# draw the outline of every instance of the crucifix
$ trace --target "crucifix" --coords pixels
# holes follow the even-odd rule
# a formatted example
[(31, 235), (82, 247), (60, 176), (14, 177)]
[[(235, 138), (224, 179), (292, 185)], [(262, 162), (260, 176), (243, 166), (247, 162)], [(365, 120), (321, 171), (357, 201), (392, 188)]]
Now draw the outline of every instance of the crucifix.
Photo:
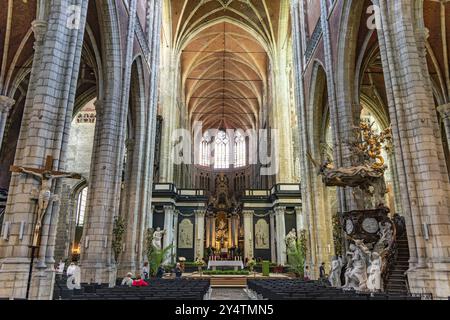
[(69, 173), (57, 171), (53, 171), (53, 156), (47, 156), (44, 168), (39, 169), (17, 166), (11, 166), (9, 171), (17, 173), (24, 173), (31, 176), (40, 181), (41, 185), (39, 190), (33, 194), (32, 199), (37, 200), (37, 205), (35, 210), (36, 218), (36, 222), (34, 228), (32, 247), (36, 248), (38, 245), (41, 231), (42, 223), (50, 203), (57, 200), (57, 195), (53, 195), (51, 189), (53, 180), (65, 178), (78, 179), (82, 179), (82, 175), (75, 173)]

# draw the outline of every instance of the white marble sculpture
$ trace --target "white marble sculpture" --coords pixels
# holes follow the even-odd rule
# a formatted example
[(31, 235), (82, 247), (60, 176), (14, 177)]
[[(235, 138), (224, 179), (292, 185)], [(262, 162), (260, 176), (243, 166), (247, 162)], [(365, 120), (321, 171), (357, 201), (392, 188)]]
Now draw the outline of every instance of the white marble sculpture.
[(153, 234), (153, 238), (152, 243), (153, 247), (159, 250), (162, 250), (162, 240), (165, 233), (165, 231), (160, 229), (160, 227), (157, 227), (156, 231)]
[(374, 252), (375, 253), (372, 253), (371, 263), (368, 269), (368, 274), (367, 287), (370, 291), (374, 292), (379, 291), (382, 289), (381, 277), (382, 259), (378, 253)]
[(367, 268), (366, 257), (364, 251), (358, 246), (360, 243), (355, 244), (350, 244), (349, 249), (351, 250), (347, 253), (350, 257), (345, 274), (345, 284), (343, 288), (348, 289), (354, 289), (358, 291), (365, 291), (367, 288)]
[(289, 249), (295, 246), (297, 238), (296, 229), (294, 228), (286, 235), (285, 239), (286, 247)]
[(341, 288), (341, 273), (342, 263), (341, 259), (337, 258), (334, 258), (331, 264), (331, 270), (329, 278), (329, 281), (332, 287)]

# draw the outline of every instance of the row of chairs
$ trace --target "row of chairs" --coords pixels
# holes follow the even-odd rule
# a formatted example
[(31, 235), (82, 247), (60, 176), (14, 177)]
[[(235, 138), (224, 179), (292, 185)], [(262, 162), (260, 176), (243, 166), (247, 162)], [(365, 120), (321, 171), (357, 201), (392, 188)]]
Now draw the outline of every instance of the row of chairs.
[(346, 291), (328, 286), (322, 282), (316, 281), (305, 281), (294, 279), (266, 279), (262, 280), (248, 280), (248, 288), (264, 298), (264, 299), (275, 300), (420, 300), (420, 297), (402, 296), (379, 293), (374, 294), (370, 293), (358, 293), (354, 291)]
[(80, 289), (68, 290), (70, 289), (55, 287), (54, 299), (63, 300), (203, 300), (204, 296), (208, 293), (210, 286), (209, 280), (203, 279), (198, 280), (190, 279), (149, 279), (149, 286), (145, 287), (125, 287), (119, 286), (112, 288), (108, 288), (107, 285), (82, 285)]

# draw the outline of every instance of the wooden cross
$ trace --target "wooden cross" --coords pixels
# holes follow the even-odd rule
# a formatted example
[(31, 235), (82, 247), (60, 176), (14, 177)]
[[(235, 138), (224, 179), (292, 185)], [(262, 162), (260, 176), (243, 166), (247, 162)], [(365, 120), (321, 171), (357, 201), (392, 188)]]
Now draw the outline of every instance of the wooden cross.
[(58, 171), (53, 171), (53, 157), (50, 155), (46, 157), (46, 160), (44, 168), (37, 169), (35, 168), (24, 167), (14, 166), (10, 166), (10, 172), (21, 173), (25, 172), (22, 170), (25, 169), (26, 171), (33, 172), (39, 174), (48, 173), (56, 178), (62, 175), (67, 176), (65, 175), (71, 174), (73, 179), (80, 179), (83, 177), (79, 174), (76, 174)]
[(57, 196), (52, 194), (52, 183), (54, 179), (70, 178), (75, 179), (82, 179), (82, 175), (75, 173), (70, 173), (57, 171), (53, 171), (53, 156), (47, 156), (44, 168), (32, 168), (16, 166), (11, 166), (9, 171), (17, 173), (24, 173), (32, 176), (36, 179), (40, 181), (41, 184), (39, 192), (31, 198), (37, 200), (36, 215), (36, 223), (34, 229), (34, 233), (32, 245), (33, 248), (38, 246), (43, 219), (50, 203), (57, 200)]

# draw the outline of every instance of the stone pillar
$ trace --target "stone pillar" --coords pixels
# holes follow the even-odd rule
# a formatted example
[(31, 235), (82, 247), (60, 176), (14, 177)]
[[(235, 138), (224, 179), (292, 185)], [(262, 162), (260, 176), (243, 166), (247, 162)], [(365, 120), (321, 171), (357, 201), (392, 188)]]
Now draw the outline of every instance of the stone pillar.
[[(164, 228), (165, 232), (162, 245), (164, 249), (165, 248), (169, 246), (174, 244), (174, 223), (175, 207), (172, 205), (165, 205), (164, 208)], [(171, 262), (171, 257), (166, 257), (165, 261), (164, 259), (164, 264), (167, 264)]]
[(11, 109), (11, 108), (15, 103), (15, 101), (9, 97), (0, 95), (0, 148), (2, 143), (5, 129), (9, 113)]
[(210, 233), (211, 221), (210, 223), (211, 218), (209, 217), (210, 216), (206, 217), (206, 226), (205, 230), (206, 238), (206, 247), (209, 248), (210, 246)]
[(215, 230), (216, 232), (216, 226), (215, 219), (213, 216), (211, 219), (211, 247), (215, 249), (216, 247), (216, 235)]
[(178, 221), (180, 213), (180, 211), (178, 210), (176, 210), (174, 215), (173, 222), (173, 230), (174, 234), (173, 235), (173, 239), (172, 244), (173, 242), (172, 255), (172, 263), (176, 261), (177, 261), (177, 256), (178, 238)]
[(195, 212), (196, 226), (196, 231), (197, 231), (194, 239), (195, 243), (195, 258), (199, 257), (200, 258), (204, 258), (204, 240), (205, 230), (205, 211), (203, 210), (196, 210)]
[[(450, 103), (448, 104), (442, 105), (438, 107), (437, 108), (438, 111), (441, 117), (444, 124), (445, 132), (446, 135), (448, 148), (450, 148)], [(1, 126), (0, 129), (1, 131)]]
[(302, 230), (305, 230), (305, 225), (304, 216), (302, 211), (302, 207), (295, 207), (296, 219), (296, 226), (297, 232), (297, 236), (298, 238)]
[(244, 261), (246, 257), (247, 258), (250, 259), (254, 256), (253, 247), (253, 219), (254, 211), (252, 210), (245, 210), (243, 211), (244, 221)]
[(286, 207), (277, 207), (273, 210), (275, 211), (276, 229), (276, 236), (277, 258), (277, 263), (280, 265), (285, 265), (286, 263), (286, 249), (285, 238), (286, 234), (285, 219), (285, 213)]
[(407, 0), (388, 1), (384, 0), (373, 0), (374, 4), (380, 7), (380, 22), (381, 30), (378, 31), (381, 55), (388, 99), (390, 119), (393, 124), (394, 151), (396, 156), (402, 207), (405, 212), (405, 216), (410, 254), (408, 281), (412, 293), (430, 292), (434, 297), (447, 299), (450, 294), (450, 261), (449, 257), (450, 245), (450, 201), (450, 185), (438, 120), (435, 109), (431, 107), (435, 104), (426, 55), (427, 31), (420, 22), (423, 17), (423, 10), (418, 10), (421, 6), (414, 6)]
[(239, 231), (240, 225), (240, 219), (239, 215), (238, 215), (234, 217), (234, 231), (235, 229), (234, 236), (234, 244), (237, 249), (239, 246), (239, 237), (240, 229)]
[(276, 242), (275, 219), (275, 213), (272, 211), (269, 212), (270, 218), (270, 233), (271, 253), (271, 260), (274, 264), (275, 263), (277, 262), (276, 249)]
[[(79, 71), (87, 10), (87, 2), (79, 0), (54, 0), (49, 2), (46, 21), (36, 20), (31, 24), (35, 37), (33, 62), (18, 143), (14, 162), (16, 166), (43, 167), (47, 155), (53, 155), (53, 170), (64, 170), (67, 144)], [(30, 248), (34, 224), (36, 202), (30, 198), (32, 190), (39, 187), (39, 181), (23, 174), (12, 174), (4, 222), (9, 224), (9, 238), (0, 239), (0, 297), (8, 297), (25, 298), (30, 264)], [(33, 269), (33, 274), (30, 291), (30, 299), (50, 299), (53, 293), (54, 277), (54, 251), (59, 212), (59, 204), (55, 201), (49, 207), (42, 224), (41, 243), (39, 250), (40, 254)], [(80, 6), (79, 28), (67, 28), (67, 14), (70, 5)], [(59, 181), (52, 186), (52, 193), (58, 194), (63, 183)], [(37, 19), (45, 19), (39, 14)]]

